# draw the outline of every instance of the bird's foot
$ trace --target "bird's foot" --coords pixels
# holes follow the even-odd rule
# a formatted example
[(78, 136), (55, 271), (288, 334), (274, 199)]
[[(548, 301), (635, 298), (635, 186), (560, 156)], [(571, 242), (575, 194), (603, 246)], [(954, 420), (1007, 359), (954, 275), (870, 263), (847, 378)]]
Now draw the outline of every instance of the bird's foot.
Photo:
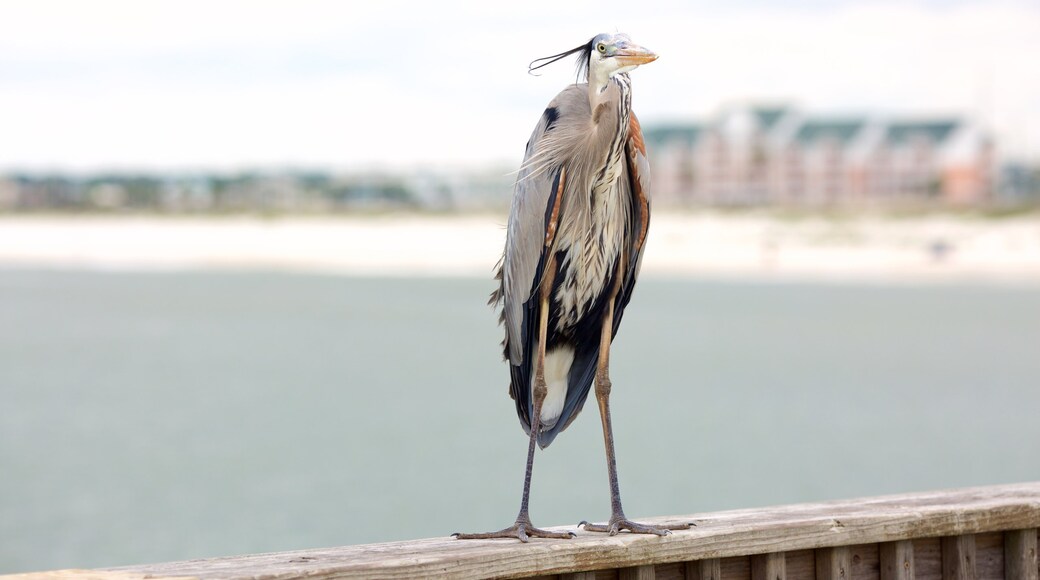
[(540, 529), (535, 527), (528, 521), (523, 521), (519, 520), (513, 525), (500, 531), (481, 533), (455, 533), (451, 535), (458, 539), (482, 539), (505, 538), (514, 538), (526, 543), (531, 538), (569, 539), (577, 536), (572, 532), (556, 532)]
[(670, 534), (672, 530), (684, 530), (695, 524), (688, 523), (653, 526), (637, 523), (627, 519), (622, 515), (614, 515), (607, 524), (594, 524), (584, 521), (580, 522), (577, 526), (582, 528), (586, 531), (597, 532), (605, 532), (612, 536), (616, 535), (622, 530), (626, 530), (631, 533), (652, 534), (662, 536)]

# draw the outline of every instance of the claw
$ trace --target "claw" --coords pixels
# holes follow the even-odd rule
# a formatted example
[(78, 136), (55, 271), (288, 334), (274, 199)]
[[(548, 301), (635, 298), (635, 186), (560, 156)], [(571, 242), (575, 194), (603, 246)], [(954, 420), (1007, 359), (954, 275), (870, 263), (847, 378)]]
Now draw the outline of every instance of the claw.
[(631, 533), (638, 533), (651, 534), (662, 536), (671, 534), (671, 530), (689, 529), (690, 524), (686, 523), (660, 526), (652, 526), (641, 524), (619, 517), (612, 517), (610, 521), (604, 525), (593, 524), (583, 521), (579, 524), (585, 531), (599, 532), (603, 532), (607, 533), (611, 536), (615, 536), (623, 530), (627, 530)]
[(479, 533), (453, 533), (451, 536), (457, 539), (483, 539), (506, 538), (513, 538), (517, 539), (523, 543), (528, 543), (531, 537), (541, 538), (562, 539), (570, 539), (576, 537), (576, 534), (570, 531), (564, 532), (554, 532), (537, 528), (527, 522), (519, 521), (512, 526), (495, 532)]

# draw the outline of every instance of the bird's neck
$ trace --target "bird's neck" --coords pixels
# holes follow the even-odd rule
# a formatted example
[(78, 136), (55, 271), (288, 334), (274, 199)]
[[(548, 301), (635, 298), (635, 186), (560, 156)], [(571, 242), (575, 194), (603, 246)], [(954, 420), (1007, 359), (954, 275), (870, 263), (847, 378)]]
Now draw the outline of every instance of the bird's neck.
[[(619, 117), (624, 116), (631, 107), (630, 79), (626, 73), (620, 73), (611, 77), (589, 78), (588, 86), (590, 109), (593, 113), (594, 120), (598, 120), (602, 112), (596, 112), (601, 106), (617, 108)], [(617, 92), (610, 90), (611, 85), (615, 85)]]

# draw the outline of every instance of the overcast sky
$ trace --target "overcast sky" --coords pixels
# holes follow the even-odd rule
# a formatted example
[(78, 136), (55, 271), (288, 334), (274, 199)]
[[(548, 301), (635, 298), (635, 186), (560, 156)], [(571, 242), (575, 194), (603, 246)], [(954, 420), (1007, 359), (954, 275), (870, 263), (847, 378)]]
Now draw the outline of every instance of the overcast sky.
[(973, 116), (993, 129), (1003, 152), (1040, 161), (1040, 2), (994, 0), (869, 2), (803, 0), (786, 4), (745, 0), (722, 2), (575, 2), (528, 0), (502, 3), (454, 0), (421, 3), (309, 1), (46, 1), (0, 0), (0, 169), (65, 170), (235, 169), (277, 167), (348, 169), (372, 166), (474, 165), (491, 161), (517, 164), (532, 126), (546, 103), (575, 76), (571, 63), (556, 65), (537, 78), (525, 73), (529, 60), (571, 48), (600, 31), (624, 31), (662, 57), (633, 73), (635, 107), (644, 123), (703, 118), (732, 100), (791, 101), (811, 111), (897, 116), (955, 114)]

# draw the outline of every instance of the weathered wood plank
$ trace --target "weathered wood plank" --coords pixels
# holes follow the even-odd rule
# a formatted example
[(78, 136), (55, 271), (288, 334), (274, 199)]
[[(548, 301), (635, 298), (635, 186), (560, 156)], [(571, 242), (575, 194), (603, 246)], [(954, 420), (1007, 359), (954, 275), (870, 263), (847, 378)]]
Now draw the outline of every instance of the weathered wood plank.
[(690, 562), (685, 562), (686, 580), (722, 580), (721, 560), (718, 558), (711, 558)]
[(979, 534), (975, 535), (976, 555), (976, 580), (1004, 580), (1004, 562), (1003, 533), (998, 532)]
[(956, 536), (943, 537), (941, 541), (942, 557), (942, 566), (943, 580), (976, 580), (976, 545), (974, 535), (964, 534)]
[(815, 553), (815, 580), (852, 580), (852, 554), (850, 546), (838, 546), (840, 547), (818, 549)]
[(583, 572), (569, 573), (560, 575), (560, 580), (596, 580), (596, 574), (595, 570), (590, 572)]
[[(748, 570), (746, 556), (853, 545), (869, 546), (881, 542), (1040, 528), (1040, 482), (724, 512), (645, 520), (652, 522), (696, 521), (698, 526), (662, 537), (622, 533), (614, 537), (577, 530), (577, 538), (565, 541), (536, 539), (526, 544), (502, 540), (461, 541), (446, 537), (421, 540), (134, 566), (90, 573), (102, 579), (131, 580), (147, 575), (155, 577), (193, 577), (201, 580), (263, 578), (275, 580), (303, 579), (320, 580), (359, 578), (390, 579), (441, 576), (463, 579), (489, 577), (516, 578), (720, 558), (722, 580), (747, 580), (750, 574), (741, 578), (726, 576)], [(921, 554), (915, 541), (915, 580), (939, 580), (921, 573), (931, 560), (916, 558)], [(76, 575), (53, 572), (39, 578), (49, 580)], [(853, 580), (857, 576), (856, 550), (853, 551)], [(870, 554), (864, 550), (861, 560), (866, 561)]]
[(1040, 563), (1038, 563), (1038, 530), (1034, 529), (1018, 530), (1004, 532), (1004, 549), (1005, 579), (1010, 580), (1040, 580)]
[(751, 580), (786, 580), (786, 559), (784, 553), (769, 553), (754, 555), (751, 558)]
[(913, 539), (915, 567), (915, 580), (942, 580), (941, 538)]
[(654, 565), (655, 576), (656, 580), (686, 580), (685, 568), (685, 564), (681, 562), (674, 562), (672, 563)]
[(785, 561), (787, 580), (816, 580), (815, 550), (798, 550), (785, 553)]
[(882, 543), (879, 547), (880, 569), (880, 580), (915, 580), (914, 546), (912, 541), (904, 540), (900, 541)]
[(723, 580), (751, 580), (751, 562), (749, 556), (738, 556), (734, 557), (722, 558), (720, 562), (720, 567)]
[(618, 575), (619, 580), (656, 580), (655, 570), (653, 565), (642, 565), (644, 566), (639, 566), (620, 569)]
[(867, 544), (855, 545), (850, 547), (852, 564), (852, 580), (880, 580), (880, 562), (879, 557), (878, 544), (874, 543)]

